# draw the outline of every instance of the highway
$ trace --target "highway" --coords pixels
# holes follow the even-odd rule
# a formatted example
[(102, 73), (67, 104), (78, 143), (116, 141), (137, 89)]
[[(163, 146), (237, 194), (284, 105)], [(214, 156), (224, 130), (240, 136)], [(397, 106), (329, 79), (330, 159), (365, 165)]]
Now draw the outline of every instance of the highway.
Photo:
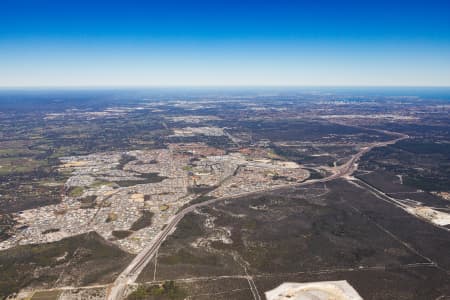
[(382, 147), (396, 143), (401, 140), (408, 138), (410, 136), (388, 131), (370, 129), (376, 131), (396, 136), (399, 138), (383, 142), (378, 142), (362, 148), (359, 152), (352, 156), (352, 158), (343, 165), (333, 168), (333, 174), (325, 178), (308, 180), (302, 183), (281, 185), (274, 188), (252, 192), (243, 193), (232, 196), (222, 197), (213, 199), (192, 205), (182, 210), (171, 218), (168, 223), (149, 245), (142, 250), (119, 276), (109, 289), (107, 300), (118, 300), (124, 297), (127, 285), (134, 282), (145, 267), (152, 259), (160, 246), (164, 241), (174, 230), (176, 226), (183, 218), (187, 214), (200, 207), (207, 206), (220, 201), (233, 199), (260, 194), (262, 192), (272, 191), (290, 187), (297, 187), (326, 182), (351, 175), (357, 168), (356, 162), (365, 154), (376, 147)]

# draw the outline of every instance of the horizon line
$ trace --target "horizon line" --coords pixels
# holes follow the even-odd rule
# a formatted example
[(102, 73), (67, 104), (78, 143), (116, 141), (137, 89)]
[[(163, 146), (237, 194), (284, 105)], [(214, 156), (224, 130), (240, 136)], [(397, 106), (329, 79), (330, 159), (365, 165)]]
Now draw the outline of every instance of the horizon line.
[(286, 88), (290, 89), (295, 88), (450, 88), (450, 85), (325, 85), (261, 85), (200, 85), (194, 84), (190, 85), (186, 84), (162, 85), (121, 85), (116, 85), (36, 85), (4, 86), (0, 85), (0, 90), (39, 89), (151, 89), (155, 88), (159, 89), (172, 88), (197, 88), (201, 89), (222, 88), (226, 89), (231, 88), (272, 88), (279, 89)]

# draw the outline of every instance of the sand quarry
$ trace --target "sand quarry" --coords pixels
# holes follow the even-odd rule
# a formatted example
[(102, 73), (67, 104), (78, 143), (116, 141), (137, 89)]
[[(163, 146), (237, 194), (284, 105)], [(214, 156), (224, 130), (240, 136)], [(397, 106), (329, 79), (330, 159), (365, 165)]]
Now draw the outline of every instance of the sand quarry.
[(270, 300), (362, 300), (362, 298), (352, 286), (345, 280), (343, 281), (329, 281), (305, 283), (284, 283), (272, 290), (265, 293), (267, 299)]

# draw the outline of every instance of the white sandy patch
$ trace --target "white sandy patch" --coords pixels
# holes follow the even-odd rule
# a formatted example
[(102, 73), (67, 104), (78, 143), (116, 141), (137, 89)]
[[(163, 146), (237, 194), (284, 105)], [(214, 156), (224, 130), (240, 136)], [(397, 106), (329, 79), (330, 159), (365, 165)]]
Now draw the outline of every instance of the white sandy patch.
[(136, 193), (136, 194), (131, 195), (131, 199), (136, 202), (144, 202), (144, 194), (140, 193)]
[(408, 208), (407, 211), (421, 218), (423, 218), (437, 225), (441, 226), (445, 226), (450, 224), (450, 214), (444, 212), (438, 211), (428, 207), (415, 207), (411, 208)]
[(347, 281), (329, 281), (305, 283), (284, 283), (272, 290), (265, 293), (267, 300), (307, 300), (311, 299), (318, 300), (362, 300), (362, 298)]

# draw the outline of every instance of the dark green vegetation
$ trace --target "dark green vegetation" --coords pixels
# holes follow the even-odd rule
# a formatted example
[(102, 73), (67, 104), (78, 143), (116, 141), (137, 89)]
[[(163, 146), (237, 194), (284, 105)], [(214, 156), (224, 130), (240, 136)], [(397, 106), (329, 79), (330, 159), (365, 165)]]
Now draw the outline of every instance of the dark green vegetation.
[(314, 120), (294, 120), (284, 121), (279, 120), (275, 121), (257, 122), (243, 123), (250, 130), (253, 136), (272, 141), (271, 147), (276, 154), (288, 160), (294, 161), (309, 166), (333, 166), (336, 162), (337, 166), (345, 162), (359, 150), (355, 146), (356, 143), (363, 143), (386, 140), (390, 138), (388, 135), (370, 130), (369, 130)]
[(113, 232), (112, 230), (112, 235), (117, 239), (123, 239), (129, 236), (133, 233), (133, 231), (127, 230), (114, 230)]
[(79, 197), (83, 194), (84, 190), (83, 187), (76, 186), (78, 187), (72, 187), (67, 191), (69, 192), (67, 192), (70, 197)]
[(10, 237), (11, 235), (9, 231), (16, 223), (14, 219), (9, 215), (7, 214), (3, 214), (5, 215), (0, 215), (0, 224), (3, 226), (0, 226), (0, 241), (4, 240)]
[[(249, 198), (217, 203), (210, 208), (202, 208), (202, 214), (190, 214), (180, 223), (175, 232), (160, 249), (159, 253), (157, 278), (164, 280), (202, 276), (243, 275), (242, 264), (247, 264), (248, 272), (253, 276), (259, 291), (266, 291), (285, 281), (302, 282), (322, 280), (348, 280), (361, 294), (364, 299), (433, 299), (450, 293), (450, 277), (442, 270), (450, 270), (450, 258), (443, 254), (450, 246), (450, 234), (416, 218), (367, 192), (344, 181), (339, 180), (325, 184), (319, 184), (305, 188), (279, 191)], [(214, 237), (224, 233), (223, 228), (229, 228), (231, 243), (225, 243)], [(146, 281), (153, 275), (153, 266), (147, 266), (139, 280)], [(214, 227), (204, 227), (205, 219), (209, 216), (213, 218)]]
[[(0, 212), (8, 213), (41, 206), (58, 203), (60, 200), (64, 182), (67, 177), (56, 170), (52, 161), (45, 159), (39, 159), (31, 157), (23, 158), (18, 154), (13, 159), (9, 158), (0, 158), (0, 192), (1, 196), (0, 207)], [(4, 146), (0, 141), (0, 148)], [(11, 163), (11, 168), (8, 164), (6, 163)]]
[(191, 193), (200, 194), (205, 194), (217, 188), (217, 186), (199, 185), (193, 187), (189, 187), (189, 190), (187, 190)]
[(448, 201), (438, 197), (426, 191), (418, 190), (416, 186), (406, 184), (404, 179), (402, 184), (399, 177), (388, 171), (377, 170), (369, 173), (361, 172), (357, 172), (356, 177), (364, 183), (376, 188), (394, 198), (402, 200), (411, 201), (409, 200), (417, 201), (431, 207), (441, 208), (445, 211), (450, 203)]
[[(236, 275), (237, 274), (244, 275), (242, 268), (236, 264), (232, 257), (226, 253), (211, 254), (202, 247), (198, 248), (193, 248), (187, 245), (193, 242), (198, 237), (202, 236), (203, 230), (203, 220), (192, 214), (188, 214), (182, 220), (178, 226), (176, 231), (169, 237), (168, 242), (164, 243), (162, 250), (158, 256), (158, 270), (160, 265), (163, 266), (162, 271), (158, 271), (158, 279), (163, 279), (172, 280), (178, 278), (184, 278), (192, 276)], [(140, 282), (145, 282), (153, 280), (153, 275), (152, 271), (155, 264), (150, 263), (142, 273), (139, 279)]]
[(51, 228), (53, 229), (48, 229), (43, 231), (42, 234), (46, 234), (51, 233), (58, 232), (61, 230), (58, 228)]
[[(151, 225), (153, 216), (154, 215), (151, 211), (145, 210), (143, 210), (142, 213), (141, 217), (134, 222), (129, 229), (130, 230), (116, 230), (112, 231), (112, 234), (115, 239), (122, 239), (126, 238), (132, 234), (134, 232)], [(104, 222), (110, 222), (112, 216), (109, 216), (107, 220)]]
[(261, 139), (267, 139), (274, 142), (283, 141), (298, 141), (319, 142), (323, 141), (323, 138), (327, 138), (327, 142), (341, 142), (350, 139), (354, 142), (369, 141), (373, 141), (379, 139), (384, 140), (388, 139), (388, 136), (371, 131), (337, 124), (333, 124), (326, 121), (322, 121), (309, 119), (303, 120), (294, 119), (290, 120), (240, 121), (238, 125), (249, 130), (254, 138)]
[(57, 242), (34, 245), (20, 246), (0, 252), (0, 294), (0, 298), (17, 291), (21, 288), (27, 286), (52, 287), (57, 280), (76, 286), (98, 283), (110, 283), (124, 267), (131, 261), (132, 257), (115, 246), (102, 239), (97, 233), (89, 233), (64, 239)]
[(138, 184), (155, 183), (163, 181), (166, 177), (160, 176), (156, 173), (148, 173), (144, 174), (140, 174), (139, 178), (143, 178), (142, 179), (136, 180), (129, 180), (115, 181), (115, 183), (122, 187), (126, 187), (133, 186)]
[(204, 195), (202, 195), (192, 200), (189, 204), (194, 204), (203, 202), (214, 199), (216, 197)]
[(161, 263), (169, 265), (176, 265), (181, 263), (185, 264), (200, 265), (213, 265), (211, 266), (217, 265), (218, 261), (217, 262), (217, 257), (210, 255), (212, 256), (197, 256), (189, 252), (182, 249), (181, 249), (172, 255), (166, 256), (161, 257), (160, 260)]
[(181, 287), (185, 291), (187, 295), (190, 295), (192, 299), (201, 300), (212, 300), (210, 299), (219, 300), (246, 300), (253, 299), (253, 295), (249, 289), (247, 280), (243, 278), (216, 278), (209, 280), (207, 279), (189, 282), (176, 282), (176, 285)]
[(424, 140), (417, 138), (402, 141), (389, 147), (376, 149), (365, 155), (362, 160), (362, 169), (379, 172), (381, 171), (403, 176), (403, 184), (408, 186), (427, 191), (448, 191), (450, 186), (450, 136), (436, 140)]
[(96, 206), (96, 202), (97, 196), (95, 195), (90, 195), (92, 196), (87, 196), (79, 200), (81, 202), (80, 207), (81, 208), (86, 208), (84, 209), (91, 208), (95, 208)]
[(310, 174), (308, 179), (320, 179), (325, 177), (324, 174), (321, 173), (316, 170), (312, 169), (306, 169), (308, 170)]
[(272, 147), (277, 155), (289, 160), (309, 166), (333, 166), (335, 162), (339, 165), (349, 159), (351, 155), (353, 155), (358, 151), (352, 146), (350, 146), (335, 144), (320, 145), (284, 146), (279, 146), (275, 145)]
[(123, 170), (124, 166), (128, 163), (137, 159), (133, 156), (126, 154), (122, 154), (122, 156), (116, 169)]
[(216, 197), (205, 195), (199, 195), (199, 196), (195, 198), (191, 201), (180, 208), (179, 211), (180, 211), (185, 208), (191, 206), (191, 205), (203, 202), (214, 199)]
[(135, 231), (142, 229), (151, 225), (152, 223), (152, 219), (154, 214), (151, 211), (145, 210), (142, 211), (142, 216), (134, 222), (130, 228), (130, 230)]
[[(207, 300), (231, 300), (229, 299), (238, 300), (243, 300), (254, 299), (249, 289), (247, 280), (243, 278), (222, 278), (224, 279), (215, 278), (210, 280), (207, 279), (189, 282), (175, 282), (174, 285), (181, 293), (177, 293), (181, 296), (190, 296), (186, 299)], [(157, 285), (149, 286), (144, 284), (140, 286), (136, 292), (129, 296), (127, 300), (141, 300), (145, 299), (149, 300), (168, 299), (179, 299), (177, 298), (170, 298), (166, 295), (160, 295), (156, 296), (150, 294), (156, 294), (161, 293), (161, 286)], [(166, 284), (171, 281), (165, 281)]]
[(160, 285), (143, 286), (145, 285), (139, 286), (137, 290), (130, 294), (127, 298), (127, 300), (179, 300), (183, 299), (187, 296), (186, 292), (174, 283), (174, 281), (167, 281)]

